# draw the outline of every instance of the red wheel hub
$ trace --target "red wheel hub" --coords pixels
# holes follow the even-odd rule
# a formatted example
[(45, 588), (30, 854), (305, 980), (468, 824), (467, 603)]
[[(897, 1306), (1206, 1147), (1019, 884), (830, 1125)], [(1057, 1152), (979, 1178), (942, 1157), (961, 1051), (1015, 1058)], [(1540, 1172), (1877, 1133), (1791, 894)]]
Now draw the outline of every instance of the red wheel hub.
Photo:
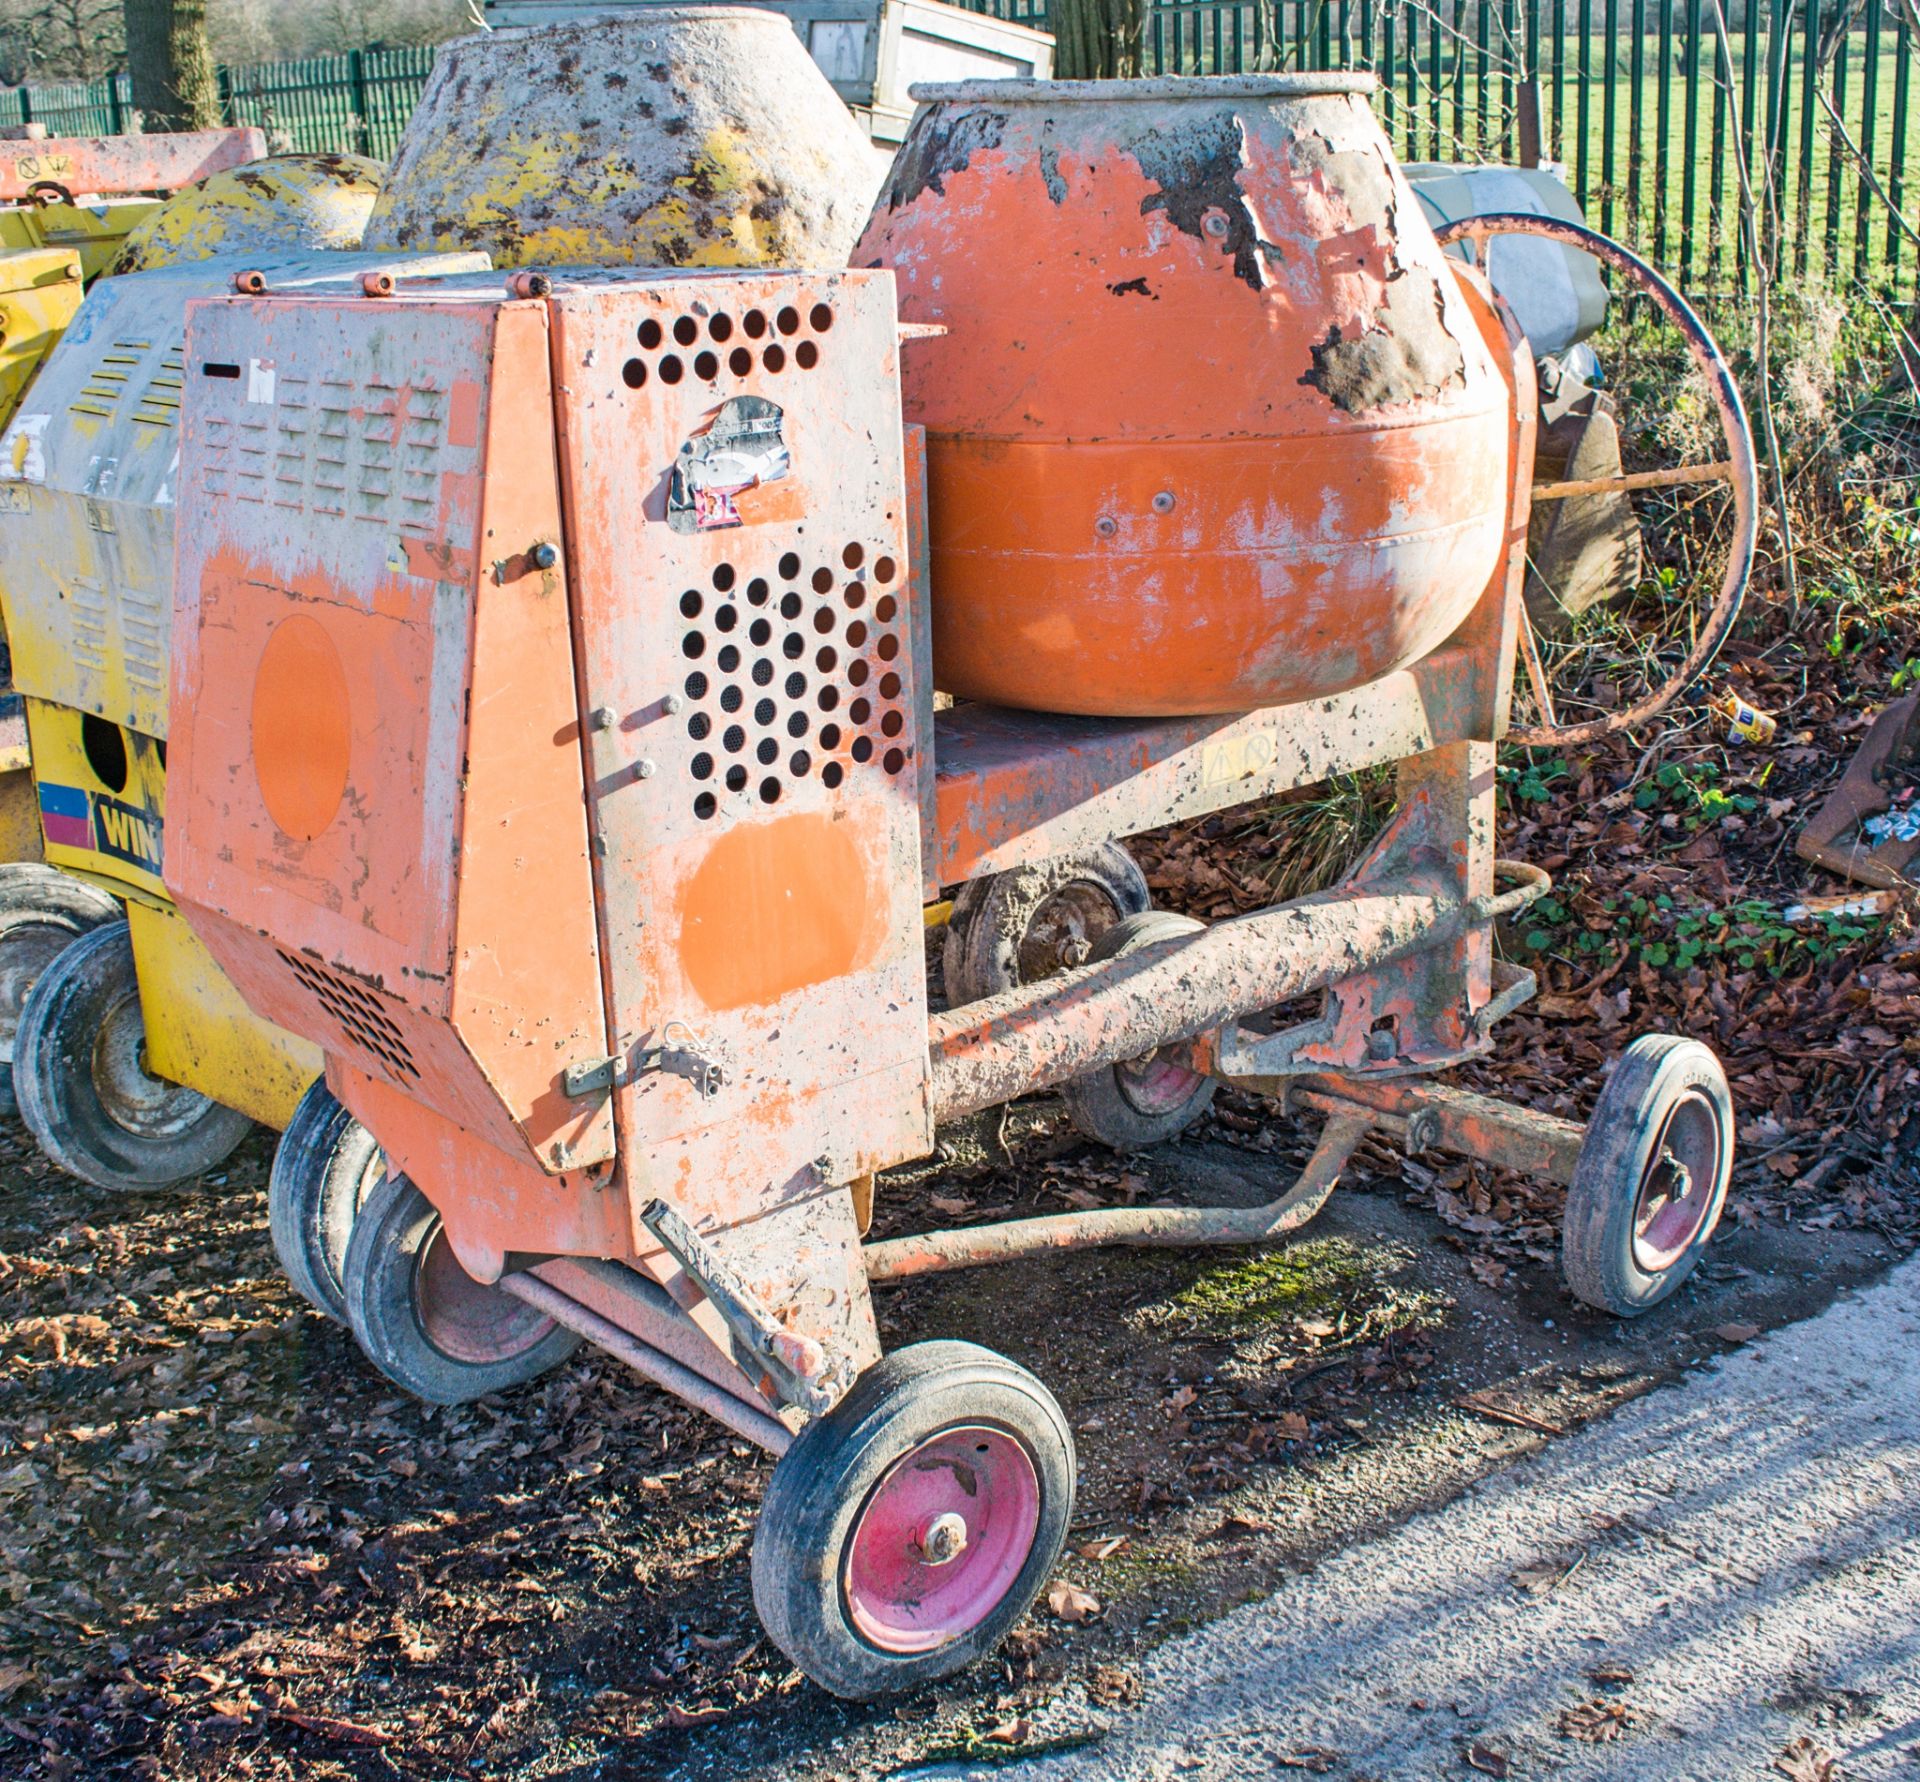
[(1706, 1097), (1691, 1091), (1675, 1102), (1668, 1115), (1637, 1193), (1633, 1224), (1634, 1263), (1647, 1274), (1658, 1274), (1673, 1266), (1685, 1253), (1712, 1212), (1718, 1190), (1722, 1160), (1722, 1136), (1717, 1111)]
[(850, 1619), (862, 1638), (885, 1652), (930, 1652), (960, 1637), (985, 1620), (1015, 1584), (1033, 1548), (1040, 1522), (1040, 1491), (1035, 1465), (1023, 1445), (1007, 1432), (987, 1426), (960, 1426), (933, 1435), (895, 1463), (874, 1488), (860, 1512), (847, 1551), (842, 1587)]
[(414, 1278), (415, 1310), (422, 1330), (434, 1347), (455, 1361), (479, 1364), (510, 1360), (539, 1344), (555, 1326), (547, 1315), (509, 1293), (475, 1280), (461, 1265), (437, 1224), (419, 1255)]

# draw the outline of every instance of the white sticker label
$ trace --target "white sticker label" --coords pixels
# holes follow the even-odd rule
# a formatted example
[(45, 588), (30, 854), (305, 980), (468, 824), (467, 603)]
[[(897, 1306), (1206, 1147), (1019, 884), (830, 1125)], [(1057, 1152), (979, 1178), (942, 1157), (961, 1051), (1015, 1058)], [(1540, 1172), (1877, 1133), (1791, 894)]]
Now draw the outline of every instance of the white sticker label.
[(50, 414), (24, 414), (19, 416), (0, 442), (0, 481), (46, 482), (46, 469), (43, 436), (52, 418)]
[(173, 505), (174, 499), (173, 491), (180, 465), (180, 452), (176, 450), (170, 462), (165, 476), (154, 498), (156, 506), (165, 507)]
[(248, 365), (247, 399), (250, 404), (272, 405), (275, 401), (275, 368), (272, 363), (250, 358)]

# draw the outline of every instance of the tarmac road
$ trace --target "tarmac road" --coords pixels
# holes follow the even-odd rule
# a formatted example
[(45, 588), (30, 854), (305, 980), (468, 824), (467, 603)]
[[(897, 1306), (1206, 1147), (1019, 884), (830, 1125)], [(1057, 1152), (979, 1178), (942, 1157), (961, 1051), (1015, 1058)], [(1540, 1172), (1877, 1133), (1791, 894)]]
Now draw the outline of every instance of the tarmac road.
[[(1343, 1551), (1270, 1597), (1161, 1647), (1143, 1665), (1144, 1700), (1119, 1717), (1091, 1710), (1077, 1690), (1033, 1721), (1020, 1782), (1188, 1782), (1311, 1774), (1389, 1782), (1482, 1774), (1675, 1782), (1920, 1780), (1920, 1259), (1806, 1322), (1784, 1328), (1670, 1389), (1655, 1392), (1379, 1540)], [(918, 1776), (1008, 1777), (1006, 1763), (920, 1770)]]

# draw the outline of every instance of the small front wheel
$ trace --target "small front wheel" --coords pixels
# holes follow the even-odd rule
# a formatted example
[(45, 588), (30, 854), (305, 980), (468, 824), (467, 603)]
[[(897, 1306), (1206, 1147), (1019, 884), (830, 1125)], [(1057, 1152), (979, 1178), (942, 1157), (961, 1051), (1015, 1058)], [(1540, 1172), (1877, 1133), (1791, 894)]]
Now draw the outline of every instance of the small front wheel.
[(573, 1354), (581, 1338), (501, 1287), (475, 1280), (461, 1265), (445, 1235), (439, 1213), (416, 1186), (404, 1176), (390, 1175), (373, 1188), (353, 1222), (342, 1269), (346, 1318), (365, 1355), (390, 1381), (428, 1403), (460, 1404), (528, 1382)]
[[(1163, 1048), (1135, 1059), (1125, 1060), (1063, 1084), (1061, 1091), (1071, 1122), (1085, 1137), (1123, 1152), (1140, 1150), (1174, 1139), (1202, 1115), (1212, 1103), (1217, 1085), (1213, 1078), (1191, 1071)], [(1100, 962), (1205, 928), (1199, 920), (1169, 911), (1151, 910), (1130, 916), (1107, 929), (1092, 950), (1091, 959)]]
[(835, 1408), (809, 1424), (775, 1468), (755, 1535), (751, 1566), (755, 1605), (770, 1636), (796, 1666), (835, 1695), (862, 1700), (910, 1689), (961, 1670), (997, 1646), (1034, 1599), (1059, 1557), (1072, 1514), (1077, 1464), (1069, 1428), (1054, 1397), (1026, 1369), (964, 1341), (910, 1345), (875, 1364)]
[(14, 1086), (21, 1116), (50, 1161), (74, 1176), (111, 1191), (145, 1191), (189, 1181), (224, 1160), (253, 1127), (249, 1117), (189, 1088), (154, 1075), (147, 1067), (144, 1017), (129, 927), (124, 919), (94, 928), (71, 942), (47, 966), (27, 998), (15, 1037)]
[(268, 1200), (270, 1231), (276, 1254), (292, 1285), (322, 1314), (341, 1323), (347, 1322), (342, 1273), (351, 1230), (361, 1207), (385, 1173), (385, 1159), (374, 1137), (331, 1093), (324, 1080), (317, 1080), (305, 1093), (277, 1146), (269, 1179)]
[(1603, 1088), (1582, 1146), (1567, 1199), (1562, 1242), (1563, 1267), (1572, 1292), (1587, 1304), (1622, 1317), (1636, 1316), (1670, 1296), (1697, 1266), (1723, 1211), (1732, 1169), (1734, 1122), (1727, 1078), (1715, 1054), (1699, 1041), (1668, 1035), (1647, 1035), (1630, 1044)]

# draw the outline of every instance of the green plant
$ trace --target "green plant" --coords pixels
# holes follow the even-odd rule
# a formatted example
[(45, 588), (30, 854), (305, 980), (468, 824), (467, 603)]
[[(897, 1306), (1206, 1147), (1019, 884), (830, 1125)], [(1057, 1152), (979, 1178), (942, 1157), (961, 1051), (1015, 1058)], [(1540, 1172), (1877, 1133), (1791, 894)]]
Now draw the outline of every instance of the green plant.
[(1689, 764), (1667, 763), (1658, 768), (1635, 792), (1634, 803), (1638, 809), (1650, 810), (1664, 803), (1696, 829), (1730, 815), (1744, 815), (1756, 809), (1758, 801), (1752, 794), (1726, 792), (1717, 783), (1722, 772), (1715, 763), (1703, 761)]

